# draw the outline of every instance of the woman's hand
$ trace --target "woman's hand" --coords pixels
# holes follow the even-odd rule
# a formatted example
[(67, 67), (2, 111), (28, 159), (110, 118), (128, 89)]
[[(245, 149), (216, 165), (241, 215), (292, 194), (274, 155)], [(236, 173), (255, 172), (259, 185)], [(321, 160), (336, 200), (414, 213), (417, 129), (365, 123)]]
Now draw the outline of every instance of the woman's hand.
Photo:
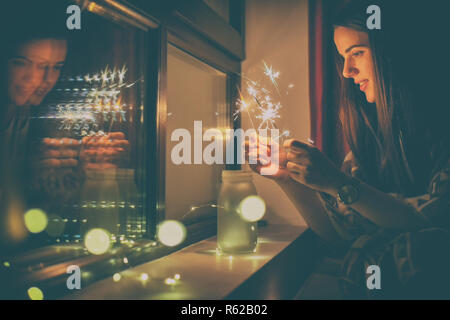
[[(287, 155), (284, 149), (275, 142), (265, 137), (255, 135), (250, 137), (250, 141), (245, 141), (245, 146), (246, 158), (249, 162), (251, 169), (255, 172), (278, 182), (289, 180), (289, 173), (286, 167), (287, 161)], [(272, 163), (270, 162), (275, 159), (277, 163)], [(264, 172), (264, 168), (269, 171)]]
[(293, 139), (289, 139), (284, 142), (283, 146), (286, 150), (287, 154), (286, 159), (287, 157), (286, 169), (290, 178), (314, 190), (325, 192), (335, 196), (339, 187), (346, 183), (349, 178), (330, 160), (318, 149), (311, 145)]

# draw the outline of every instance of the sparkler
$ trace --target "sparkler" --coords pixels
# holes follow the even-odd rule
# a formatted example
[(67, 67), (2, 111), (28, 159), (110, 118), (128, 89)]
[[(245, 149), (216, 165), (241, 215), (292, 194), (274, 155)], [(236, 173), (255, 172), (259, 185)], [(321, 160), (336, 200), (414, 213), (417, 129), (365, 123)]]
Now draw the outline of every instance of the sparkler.
[(104, 122), (109, 122), (109, 130), (111, 130), (112, 124), (119, 121), (126, 121), (126, 113), (127, 105), (122, 102), (121, 94), (123, 90), (133, 87), (140, 79), (130, 83), (125, 81), (126, 75), (128, 70), (125, 64), (121, 69), (115, 67), (111, 68), (108, 66), (104, 69), (94, 73), (76, 77), (76, 79), (69, 78), (69, 81), (85, 82), (88, 87), (78, 88), (67, 88), (57, 90), (70, 94), (70, 98), (77, 97), (81, 98), (77, 101), (71, 100), (67, 103), (61, 103), (56, 107), (56, 111), (45, 117), (61, 119), (59, 130), (71, 130), (75, 133), (84, 136), (99, 129), (98, 119)]
[(280, 94), (278, 84), (276, 81), (276, 79), (278, 79), (280, 75), (280, 73), (278, 70), (277, 72), (272, 69), (272, 66), (269, 67), (266, 63), (266, 62), (263, 61), (265, 71), (264, 72), (265, 75), (269, 77), (271, 81), (274, 85), (277, 90), (278, 94)]
[[(275, 102), (271, 91), (263, 86), (258, 82), (242, 76), (246, 80), (247, 88), (247, 92), (250, 97), (249, 99), (245, 99), (238, 88), (240, 97), (237, 102), (237, 109), (233, 115), (235, 119), (244, 112), (248, 113), (253, 130), (255, 127), (250, 111), (254, 113), (256, 119), (261, 119), (258, 125), (258, 129), (276, 129), (276, 119), (281, 118), (279, 112), (282, 107), (281, 102)], [(277, 80), (280, 76), (280, 72), (275, 70), (264, 61), (263, 60), (264, 70), (264, 75), (267, 76), (270, 81), (275, 88), (279, 96), (281, 96)], [(277, 138), (289, 135), (289, 131), (286, 130), (280, 135)], [(250, 102), (254, 100), (254, 104)]]

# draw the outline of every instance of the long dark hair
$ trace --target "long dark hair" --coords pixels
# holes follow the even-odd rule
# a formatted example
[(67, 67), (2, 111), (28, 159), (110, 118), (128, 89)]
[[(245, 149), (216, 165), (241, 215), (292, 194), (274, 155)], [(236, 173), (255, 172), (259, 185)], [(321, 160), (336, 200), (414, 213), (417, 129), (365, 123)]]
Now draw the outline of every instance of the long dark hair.
[[(430, 61), (424, 59), (425, 48), (417, 46), (417, 36), (426, 32), (422, 25), (415, 31), (410, 29), (415, 17), (414, 11), (406, 12), (406, 16), (411, 21), (401, 20), (405, 15), (405, 9), (411, 10), (412, 5), (410, 1), (376, 1), (354, 0), (349, 2), (334, 19), (333, 27), (341, 26), (368, 33), (374, 68), (376, 93), (375, 106), (367, 101), (364, 95), (351, 80), (342, 76), (343, 60), (336, 51), (336, 64), (341, 80), (341, 97), (339, 114), (344, 134), (363, 175), (365, 181), (386, 192), (394, 192), (412, 196), (424, 193), (433, 174), (445, 164), (449, 157), (449, 132), (444, 115), (447, 107), (442, 104), (447, 102), (439, 95), (445, 92), (444, 77), (428, 69)], [(369, 16), (366, 12), (368, 5), (377, 4), (381, 8), (382, 28), (371, 30), (367, 28), (366, 21)], [(427, 18), (426, 13), (421, 13), (419, 22)], [(421, 41), (420, 46), (427, 46), (426, 41)], [(439, 44), (433, 42), (434, 48)], [(420, 65), (426, 63), (426, 68)], [(427, 27), (432, 30), (429, 23)]]
[(67, 6), (70, 2), (62, 0), (53, 0), (31, 1), (18, 0), (7, 4), (0, 13), (0, 29), (2, 33), (0, 37), (1, 48), (0, 53), (0, 115), (1, 115), (3, 104), (7, 103), (7, 63), (10, 58), (14, 56), (18, 48), (22, 45), (32, 40), (43, 39), (48, 39), (46, 38), (66, 40), (70, 46), (70, 34), (75, 32), (67, 29), (65, 21), (67, 17), (66, 10)]

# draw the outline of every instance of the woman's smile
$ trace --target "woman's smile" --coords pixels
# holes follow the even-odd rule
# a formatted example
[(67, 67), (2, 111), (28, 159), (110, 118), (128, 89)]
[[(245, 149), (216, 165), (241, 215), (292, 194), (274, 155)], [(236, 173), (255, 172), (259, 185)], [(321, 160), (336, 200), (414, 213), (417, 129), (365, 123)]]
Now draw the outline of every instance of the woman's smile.
[(363, 81), (356, 83), (359, 84), (360, 88), (361, 91), (365, 92), (368, 86), (369, 80), (365, 79), (367, 80), (361, 80)]

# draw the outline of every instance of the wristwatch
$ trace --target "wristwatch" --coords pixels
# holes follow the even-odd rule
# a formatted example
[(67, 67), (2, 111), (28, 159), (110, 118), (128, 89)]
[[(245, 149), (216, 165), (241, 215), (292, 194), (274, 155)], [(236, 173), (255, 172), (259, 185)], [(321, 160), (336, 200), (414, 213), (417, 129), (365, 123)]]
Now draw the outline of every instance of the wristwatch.
[(360, 195), (359, 184), (354, 178), (352, 182), (341, 186), (338, 190), (337, 197), (338, 201), (346, 205), (349, 205), (354, 203), (358, 200)]

